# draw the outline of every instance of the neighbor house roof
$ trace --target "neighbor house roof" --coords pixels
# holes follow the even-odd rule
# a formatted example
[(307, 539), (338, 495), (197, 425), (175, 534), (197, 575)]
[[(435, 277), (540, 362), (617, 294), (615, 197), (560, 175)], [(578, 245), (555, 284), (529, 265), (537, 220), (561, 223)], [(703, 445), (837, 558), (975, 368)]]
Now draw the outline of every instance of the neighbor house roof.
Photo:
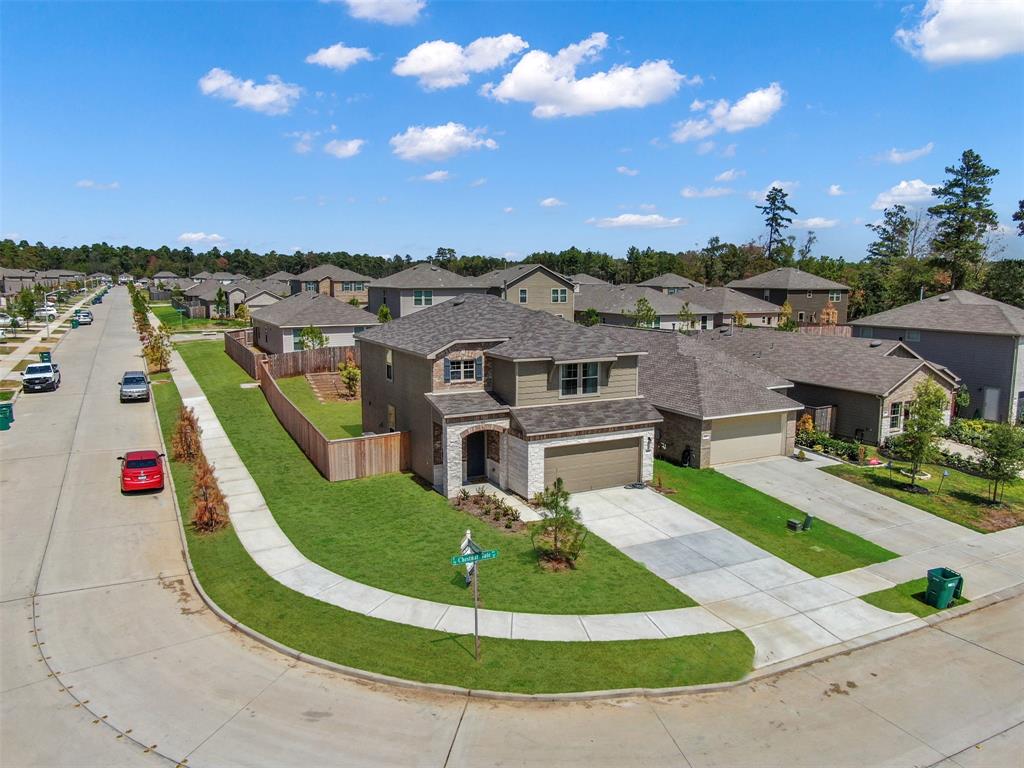
[(175, 278), (179, 277), (177, 274), (167, 270), (163, 270), (154, 274), (153, 277), (154, 279), (167, 278)]
[(785, 267), (768, 271), (748, 278), (735, 280), (728, 283), (728, 287), (740, 288), (799, 290), (826, 290), (830, 289), (849, 290), (848, 286), (792, 267)]
[(286, 271), (280, 270), (278, 271), (266, 276), (264, 279), (269, 279), (285, 281), (289, 281), (293, 279), (296, 279), (296, 275)]
[(968, 291), (955, 290), (852, 321), (850, 325), (946, 331), (995, 335), (1024, 336), (1024, 310)]
[(512, 408), (509, 413), (525, 435), (530, 436), (584, 430), (654, 424), (662, 422), (664, 418), (644, 397), (622, 399), (602, 400), (574, 403), (560, 403), (558, 407), (540, 406)]
[(425, 393), (425, 396), (439, 414), (445, 417), (471, 416), (495, 414), (503, 414), (509, 412), (509, 406), (492, 393), (480, 390), (475, 391), (448, 393)]
[(622, 345), (615, 345), (593, 329), (585, 328), (546, 312), (528, 309), (488, 294), (466, 294), (367, 330), (356, 338), (429, 358), (458, 342), (493, 342), (497, 345), (488, 350), (488, 354), (511, 359), (591, 359), (637, 353), (624, 350)]
[(14, 268), (6, 268), (0, 267), (0, 276), (9, 278), (28, 279), (35, 277), (34, 273), (25, 270)]
[(484, 287), (500, 288), (506, 285), (511, 285), (538, 271), (543, 271), (555, 279), (563, 283), (568, 287), (572, 287), (572, 280), (541, 264), (518, 264), (507, 268), (492, 271), (476, 277), (469, 278), (474, 284)]
[[(593, 308), (599, 313), (624, 316), (634, 312), (638, 299), (645, 298), (659, 316), (670, 315), (677, 316), (681, 310), (685, 300), (678, 294), (672, 295), (666, 294), (654, 288), (636, 285), (585, 284), (580, 286), (575, 304), (577, 311)], [(695, 306), (692, 302), (689, 310), (695, 314), (712, 314), (713, 310)]]
[(252, 310), (251, 318), (279, 327), (306, 327), (311, 325), (319, 327), (342, 326), (364, 326), (377, 325), (378, 321), (374, 314), (328, 295), (308, 292), (300, 292), (266, 307)]
[(213, 274), (207, 271), (202, 271), (193, 276), (196, 280), (203, 280), (211, 278)]
[(609, 284), (608, 282), (584, 273), (577, 273), (569, 277), (575, 283), (582, 285), (594, 285)]
[(791, 382), (755, 365), (746, 363), (716, 349), (699, 343), (694, 337), (676, 332), (607, 326), (599, 326), (601, 331), (617, 339), (642, 345), (650, 354), (639, 358), (639, 391), (656, 407), (700, 419), (707, 419), (746, 414), (778, 412), (803, 408), (800, 404), (776, 390), (791, 387)]
[(637, 285), (656, 288), (681, 288), (698, 287), (702, 284), (674, 273), (665, 273), (663, 274), (638, 283)]
[(331, 264), (323, 264), (307, 270), (294, 277), (302, 281), (317, 281), (329, 278), (333, 281), (358, 282), (369, 282), (370, 278), (347, 269)]
[(262, 292), (268, 292), (280, 298), (288, 295), (288, 286), (280, 281), (266, 280), (240, 280), (223, 286), (215, 280), (209, 280), (196, 283), (184, 289), (184, 296), (210, 301), (215, 300), (218, 291), (222, 289), (227, 293), (240, 291), (248, 298)]
[(471, 279), (456, 274), (433, 264), (419, 264), (407, 269), (383, 278), (373, 281), (373, 288), (426, 289), (441, 289), (445, 288), (464, 289), (482, 288)]
[(681, 289), (674, 297), (690, 303), (692, 312), (695, 306), (706, 308), (715, 313), (720, 313), (731, 315), (738, 311), (747, 314), (770, 313), (781, 313), (781, 307), (777, 305), (727, 287), (704, 287), (698, 286), (693, 288)]
[(793, 382), (881, 396), (885, 396), (921, 368), (928, 368), (954, 384), (955, 376), (945, 368), (928, 362), (917, 356), (907, 356), (909, 350), (900, 342), (833, 336), (824, 337), (766, 329), (746, 328), (724, 328), (700, 333), (696, 338), (698, 342), (730, 354), (743, 361), (761, 367)]

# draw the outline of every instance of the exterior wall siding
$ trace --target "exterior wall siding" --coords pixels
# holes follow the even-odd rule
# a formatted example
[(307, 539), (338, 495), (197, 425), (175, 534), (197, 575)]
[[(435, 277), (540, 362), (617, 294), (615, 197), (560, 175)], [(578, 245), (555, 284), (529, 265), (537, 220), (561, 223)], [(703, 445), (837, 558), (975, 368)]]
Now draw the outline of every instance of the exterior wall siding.
[(599, 390), (597, 394), (566, 398), (560, 398), (560, 367), (544, 361), (518, 363), (518, 392), (514, 405), (523, 406), (633, 397), (637, 395), (637, 360), (635, 356), (621, 358), (611, 363), (599, 363)]
[[(792, 320), (798, 322), (799, 312), (804, 312), (804, 323), (815, 323), (820, 322), (821, 311), (825, 308), (829, 300), (829, 290), (817, 290), (811, 291), (808, 297), (808, 291), (803, 291), (776, 289), (769, 289), (766, 298), (764, 289), (756, 288), (738, 288), (734, 289), (750, 296), (771, 302), (780, 306), (788, 300), (793, 310)], [(849, 290), (840, 290), (840, 300), (832, 303), (838, 313), (838, 324), (845, 324), (848, 318), (849, 300)]]
[(881, 438), (879, 432), (882, 401), (878, 396), (798, 383), (787, 392), (790, 397), (805, 405), (814, 406), (835, 405), (835, 437), (851, 440), (856, 438), (859, 429), (863, 431), (862, 442), (873, 445), (878, 445)]
[[(506, 301), (531, 309), (545, 311), (555, 315), (559, 315), (570, 321), (574, 319), (575, 303), (574, 287), (555, 279), (543, 271), (539, 270), (526, 277), (507, 286)], [(563, 289), (567, 289), (567, 303), (555, 303), (551, 301), (551, 289)], [(527, 289), (527, 302), (523, 305), (519, 300), (520, 289)]]
[(510, 361), (493, 358), (488, 358), (485, 364), (485, 369), (489, 364), (493, 392), (496, 396), (508, 403), (515, 404), (516, 396), (516, 364)]

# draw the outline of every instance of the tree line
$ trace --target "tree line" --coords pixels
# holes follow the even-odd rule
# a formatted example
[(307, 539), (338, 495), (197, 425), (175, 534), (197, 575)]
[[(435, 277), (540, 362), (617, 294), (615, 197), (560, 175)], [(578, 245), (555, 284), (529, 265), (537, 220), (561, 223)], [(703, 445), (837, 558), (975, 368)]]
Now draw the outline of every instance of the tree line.
[[(786, 265), (851, 286), (850, 319), (873, 313), (956, 287), (971, 290), (1024, 308), (1024, 260), (999, 259), (1001, 248), (995, 236), (999, 222), (990, 201), (991, 181), (999, 170), (986, 166), (979, 155), (968, 148), (955, 165), (947, 166), (944, 184), (932, 190), (933, 205), (916, 212), (898, 204), (885, 209), (878, 221), (866, 225), (874, 237), (862, 259), (854, 261), (817, 252), (817, 235), (809, 230), (801, 243), (788, 231), (796, 214), (784, 189), (772, 187), (761, 205), (756, 206), (765, 222), (762, 239), (733, 244), (712, 236), (703, 248), (675, 252), (630, 246), (623, 259), (605, 252), (575, 248), (531, 253), (524, 262), (542, 264), (565, 275), (584, 273), (611, 283), (636, 283), (670, 271), (708, 285), (719, 285)], [(337, 251), (309, 251), (256, 253), (246, 249), (195, 251), (189, 248), (113, 246), (106, 243), (68, 247), (0, 240), (0, 266), (40, 270), (60, 268), (150, 277), (163, 269), (185, 277), (204, 271), (226, 271), (260, 278), (281, 270), (297, 274), (321, 264), (332, 264), (378, 279), (426, 261), (463, 275), (476, 276), (510, 265), (506, 259), (477, 255), (460, 255), (447, 246), (415, 259), (409, 254), (387, 257)], [(1018, 235), (1024, 235), (1024, 204), (1022, 200), (1013, 216)]]

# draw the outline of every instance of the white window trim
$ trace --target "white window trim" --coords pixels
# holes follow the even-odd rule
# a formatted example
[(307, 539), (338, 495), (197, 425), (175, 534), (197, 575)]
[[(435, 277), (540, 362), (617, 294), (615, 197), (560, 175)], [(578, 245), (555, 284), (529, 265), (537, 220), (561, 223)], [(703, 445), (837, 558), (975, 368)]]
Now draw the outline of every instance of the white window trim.
[(518, 299), (520, 304), (524, 304), (528, 303), (528, 288), (519, 288)]
[[(577, 363), (564, 363), (560, 364), (559, 377), (559, 399), (593, 398), (600, 395), (600, 363), (594, 362), (581, 362)], [(563, 389), (563, 382), (568, 380), (565, 375), (566, 370), (569, 365), (577, 365), (577, 373), (575, 380), (577, 383), (577, 390), (576, 394), (564, 394)], [(595, 379), (595, 392), (583, 392), (585, 379)], [(596, 372), (594, 376), (584, 376), (584, 366), (593, 365)]]
[[(475, 370), (476, 366), (475, 359), (453, 359), (449, 358), (449, 383), (463, 384), (476, 382)], [(458, 366), (459, 372), (458, 378), (455, 377), (456, 366)], [(468, 375), (465, 374), (468, 367)]]
[(422, 307), (433, 306), (433, 294), (432, 289), (417, 289), (413, 291), (413, 300), (414, 306)]
[(394, 368), (392, 351), (389, 349), (385, 351), (385, 376), (387, 381), (394, 381)]
[(562, 288), (551, 288), (551, 302), (555, 304), (568, 303), (568, 289)]
[(842, 293), (838, 290), (831, 290), (829, 293), (829, 301), (834, 303), (841, 302), (842, 298)]
[[(895, 401), (890, 404), (889, 412), (887, 415), (889, 432), (901, 432), (903, 427), (903, 402), (899, 401)], [(893, 413), (892, 415), (893, 408), (896, 408), (896, 426), (892, 425)]]

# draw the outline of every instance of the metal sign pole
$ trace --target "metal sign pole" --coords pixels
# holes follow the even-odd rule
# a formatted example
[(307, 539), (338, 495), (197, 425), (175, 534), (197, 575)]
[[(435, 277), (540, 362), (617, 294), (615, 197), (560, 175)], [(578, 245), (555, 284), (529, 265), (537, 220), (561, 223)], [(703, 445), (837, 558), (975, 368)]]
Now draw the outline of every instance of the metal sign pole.
[(475, 566), (473, 579), (474, 591), (474, 624), (475, 646), (475, 657), (478, 662), (480, 659), (480, 642), (478, 617), (479, 601), (478, 585), (480, 568)]

